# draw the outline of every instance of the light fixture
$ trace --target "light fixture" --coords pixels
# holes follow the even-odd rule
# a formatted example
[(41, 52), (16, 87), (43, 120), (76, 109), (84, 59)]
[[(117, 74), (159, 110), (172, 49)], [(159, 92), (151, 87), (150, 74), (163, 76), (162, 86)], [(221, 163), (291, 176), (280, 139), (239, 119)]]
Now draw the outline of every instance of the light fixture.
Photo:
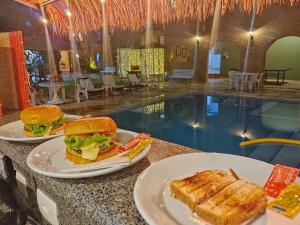
[(245, 131), (241, 133), (241, 137), (244, 138), (248, 137), (247, 136), (246, 131)]
[(200, 40), (200, 36), (198, 35), (196, 35), (195, 38), (197, 44), (199, 44)]
[(48, 22), (48, 20), (47, 19), (43, 17), (44, 18), (41, 18), (42, 23), (47, 24)]
[(70, 9), (66, 9), (66, 12), (65, 12), (68, 17), (72, 17), (70, 16), (72, 15)]
[(75, 56), (77, 57), (75, 58), (79, 58), (79, 54), (77, 52)]
[(251, 40), (253, 40), (254, 36), (254, 31), (249, 31), (248, 34)]
[(102, 3), (106, 2), (104, 1), (106, 0), (101, 0)]
[(200, 127), (200, 123), (199, 122), (196, 122), (191, 126), (195, 129)]

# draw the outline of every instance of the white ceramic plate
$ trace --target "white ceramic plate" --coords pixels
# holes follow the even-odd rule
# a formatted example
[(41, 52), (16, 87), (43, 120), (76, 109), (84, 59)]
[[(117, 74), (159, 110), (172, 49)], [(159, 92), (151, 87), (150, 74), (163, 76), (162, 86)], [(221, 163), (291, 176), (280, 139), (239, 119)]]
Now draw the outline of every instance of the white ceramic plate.
[[(4, 125), (0, 127), (0, 139), (8, 141), (18, 142), (29, 143), (40, 143), (50, 139), (52, 139), (63, 135), (63, 131), (56, 133), (58, 134), (42, 137), (27, 137), (23, 135), (24, 123), (20, 120), (13, 122)], [(80, 117), (81, 116), (73, 115), (65, 115), (65, 117), (67, 117), (71, 119), (79, 119)]]
[[(155, 163), (149, 167), (141, 174), (136, 182), (134, 189), (134, 197), (137, 208), (148, 224), (153, 225), (205, 225), (209, 223), (195, 219), (192, 215), (192, 211), (184, 204), (170, 196), (170, 192), (168, 186), (169, 182), (176, 179), (181, 179), (194, 174), (199, 171), (213, 169), (218, 169), (227, 170), (231, 168), (242, 178), (262, 186), (264, 185), (271, 173), (273, 165), (260, 161), (249, 158), (234, 155), (214, 153), (190, 153), (171, 157)], [(267, 213), (256, 218), (248, 224), (255, 225), (296, 225), (300, 224), (300, 215), (291, 220), (267, 209)]]
[[(80, 178), (97, 176), (107, 174), (116, 171), (120, 170), (133, 164), (139, 161), (145, 157), (149, 151), (151, 147), (151, 145), (144, 149), (141, 153), (131, 160), (130, 164), (122, 165), (94, 170), (90, 168), (94, 166), (97, 168), (102, 164), (122, 162), (122, 158), (118, 155), (108, 159), (93, 163), (84, 165), (77, 165), (65, 159), (65, 151), (66, 147), (64, 143), (64, 136), (51, 140), (46, 142), (38, 146), (30, 152), (27, 158), (27, 165), (34, 171), (40, 174), (52, 177), (63, 178)], [(134, 137), (138, 135), (137, 133), (129, 131), (119, 129), (117, 130), (116, 141), (124, 144)], [(82, 171), (70, 172), (68, 171), (72, 170), (76, 170), (78, 169)]]

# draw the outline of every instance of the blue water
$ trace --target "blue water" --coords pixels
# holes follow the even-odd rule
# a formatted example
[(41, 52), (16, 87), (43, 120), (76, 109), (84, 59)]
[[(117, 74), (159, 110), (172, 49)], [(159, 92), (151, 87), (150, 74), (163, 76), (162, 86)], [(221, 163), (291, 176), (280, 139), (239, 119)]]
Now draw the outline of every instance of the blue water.
[(286, 165), (300, 168), (300, 147), (277, 144), (264, 144), (243, 148), (239, 148), (239, 143), (245, 140), (268, 137), (274, 137), (296, 139), (300, 139), (300, 104), (293, 102), (286, 102), (270, 100), (263, 100), (251, 98), (219, 96), (211, 96), (196, 94), (188, 95), (125, 111), (118, 112), (111, 115), (116, 121), (119, 128), (140, 132), (145, 132), (150, 133), (153, 137), (201, 150), (207, 152), (214, 152), (227, 153), (245, 156), (257, 159), (274, 164), (280, 163)]

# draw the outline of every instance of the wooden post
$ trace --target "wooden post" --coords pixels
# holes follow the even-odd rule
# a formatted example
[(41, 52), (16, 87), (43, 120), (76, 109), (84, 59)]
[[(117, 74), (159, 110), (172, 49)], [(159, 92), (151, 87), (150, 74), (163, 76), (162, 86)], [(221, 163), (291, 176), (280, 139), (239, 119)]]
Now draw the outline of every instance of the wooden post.
[(0, 33), (0, 93), (2, 104), (3, 109), (15, 109), (19, 110), (25, 108), (30, 104), (29, 97), (29, 91), (27, 70), (26, 70), (24, 53), (23, 44), (22, 32), (12, 32), (8, 33)]

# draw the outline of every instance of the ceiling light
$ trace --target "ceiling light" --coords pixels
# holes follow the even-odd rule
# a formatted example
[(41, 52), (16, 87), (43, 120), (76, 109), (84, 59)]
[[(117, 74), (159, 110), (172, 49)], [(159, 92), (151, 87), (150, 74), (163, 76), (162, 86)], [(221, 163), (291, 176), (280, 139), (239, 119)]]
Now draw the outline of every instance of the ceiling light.
[(48, 22), (49, 21), (45, 18), (41, 18), (42, 23), (47, 24)]
[(199, 44), (200, 40), (200, 36), (198, 35), (196, 35), (195, 38), (197, 44)]
[(72, 15), (70, 10), (68, 9), (66, 9), (66, 14), (68, 17), (72, 17), (70, 16)]
[(254, 31), (249, 31), (248, 34), (251, 39), (252, 41), (254, 37)]

